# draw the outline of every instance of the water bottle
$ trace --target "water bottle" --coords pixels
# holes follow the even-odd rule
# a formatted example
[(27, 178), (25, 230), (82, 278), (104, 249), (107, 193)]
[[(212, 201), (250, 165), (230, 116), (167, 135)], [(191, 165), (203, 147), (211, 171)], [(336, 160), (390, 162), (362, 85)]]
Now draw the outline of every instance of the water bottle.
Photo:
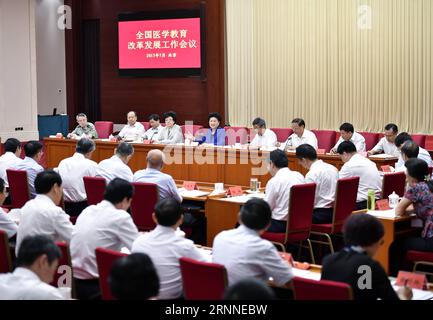
[(371, 189), (368, 190), (367, 201), (367, 209), (370, 210), (375, 210), (375, 191)]

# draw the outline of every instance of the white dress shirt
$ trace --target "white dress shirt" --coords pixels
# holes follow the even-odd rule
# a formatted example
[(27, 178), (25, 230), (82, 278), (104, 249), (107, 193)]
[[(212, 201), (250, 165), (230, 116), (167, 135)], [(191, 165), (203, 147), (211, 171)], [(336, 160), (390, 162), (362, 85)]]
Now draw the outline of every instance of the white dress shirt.
[(303, 134), (300, 138), (297, 134), (294, 133), (287, 138), (285, 145), (284, 143), (284, 148), (289, 147), (295, 147), (295, 148), (303, 144), (308, 144), (312, 146), (313, 148), (317, 150), (318, 146), (318, 142), (316, 137), (314, 133), (313, 132), (306, 129), (305, 128)]
[(385, 138), (387, 137), (382, 137), (376, 145), (372, 150), (378, 153), (382, 153), (393, 156), (398, 157), (400, 153), (399, 150), (395, 144), (395, 143), (390, 142)]
[(290, 196), (290, 190), (292, 186), (305, 183), (305, 179), (300, 173), (296, 171), (292, 171), (288, 168), (282, 168), (277, 171), (274, 177), (269, 180), (266, 186), (265, 195), (265, 201), (270, 205), (272, 212), (272, 219), (277, 220), (287, 220), (288, 212), (288, 208)]
[(83, 154), (75, 153), (72, 157), (64, 159), (60, 163), (58, 167), (58, 172), (62, 178), (62, 182), (64, 197), (65, 201), (72, 202), (80, 202), (85, 201), (87, 197), (84, 185), (83, 178), (84, 176), (88, 176), (92, 177), (96, 175), (96, 169), (98, 165), (97, 163), (89, 159), (86, 159)]
[(167, 126), (163, 127), (159, 134), (158, 138), (158, 142), (162, 143), (163, 144), (171, 144), (182, 143), (185, 141), (184, 140), (181, 127), (179, 125), (175, 124), (171, 129)]
[(133, 174), (129, 166), (124, 163), (116, 154), (110, 158), (104, 160), (99, 163), (96, 169), (96, 176), (102, 177), (106, 179), (108, 184), (112, 180), (116, 178), (120, 178), (132, 183)]
[(7, 234), (8, 238), (12, 238), (17, 232), (18, 226), (3, 210), (0, 206), (0, 230), (5, 231)]
[(277, 137), (275, 133), (271, 130), (267, 128), (263, 134), (263, 135), (256, 134), (252, 141), (251, 140), (250, 146), (257, 147), (275, 147), (277, 142)]
[(339, 176), (337, 168), (331, 165), (320, 160), (316, 160), (311, 166), (309, 171), (306, 175), (305, 183), (316, 183), (315, 202), (314, 208), (332, 208), (335, 200), (335, 195), (336, 187)]
[(69, 243), (72, 234), (73, 226), (69, 219), (69, 217), (60, 207), (56, 206), (52, 200), (48, 196), (44, 195), (38, 194), (35, 199), (28, 201), (21, 209), (21, 216), (17, 234), (16, 249), (16, 254), (18, 252), (20, 244), (24, 238), (28, 236), (43, 235), (47, 236), (55, 241), (65, 241)]
[[(360, 134), (356, 132), (354, 132), (351, 139), (349, 140), (356, 146), (357, 152), (365, 152), (366, 150), (365, 138)], [(338, 148), (338, 147), (344, 140), (340, 135), (340, 137), (337, 143), (332, 150), (334, 150), (336, 153)]]
[(260, 237), (257, 231), (250, 229), (241, 224), (238, 228), (231, 230), (223, 231), (216, 236), (214, 240), (212, 254), (212, 262), (224, 265), (227, 269), (229, 285), (245, 278), (252, 277), (258, 278), (264, 281), (268, 281), (271, 276), (275, 284), (281, 286), (291, 280), (293, 276), (290, 265), (280, 257), (276, 249), (272, 243)]
[(125, 140), (130, 140), (135, 141), (143, 137), (144, 133), (144, 127), (141, 123), (137, 122), (133, 125), (128, 124), (124, 126), (118, 135), (121, 138)]
[(22, 159), (18, 157), (12, 152), (7, 152), (0, 156), (0, 177), (1, 179), (2, 177), (8, 187), (8, 183), (6, 171), (8, 169), (14, 168), (17, 165), (22, 161)]
[(159, 193), (159, 199), (161, 200), (167, 198), (175, 198), (178, 202), (182, 202), (183, 199), (179, 193), (175, 183), (171, 176), (160, 171), (155, 169), (147, 168), (147, 169), (138, 171), (134, 174), (133, 178), (133, 182), (153, 183), (157, 184)]
[(28, 268), (18, 267), (12, 273), (0, 274), (0, 300), (64, 300), (64, 298), (58, 289), (40, 280), (37, 274), (36, 274)]
[[(429, 166), (433, 166), (433, 162), (429, 152), (425, 149), (421, 147), (419, 147), (419, 153), (417, 158), (425, 161), (428, 165)], [(404, 165), (405, 162), (404, 162), (400, 151), (399, 153), (399, 157), (397, 163), (395, 164), (395, 168), (397, 169), (402, 167), (406, 167)]]
[(30, 195), (32, 199), (36, 196), (36, 192), (34, 186), (34, 181), (38, 173), (44, 171), (44, 168), (39, 164), (32, 158), (28, 157), (25, 157), (23, 161), (18, 162), (13, 168), (13, 169), (18, 170), (23, 170), (27, 172), (27, 176), (28, 180)]
[(376, 199), (380, 198), (382, 185), (382, 180), (376, 165), (375, 163), (359, 154), (354, 154), (349, 161), (344, 164), (339, 173), (339, 177), (342, 178), (356, 177), (356, 176), (360, 177), (357, 198), (357, 202), (359, 202), (367, 200), (368, 194), (369, 189), (375, 190)]
[(131, 249), (133, 241), (138, 238), (139, 234), (130, 214), (123, 210), (118, 209), (109, 201), (103, 200), (100, 204), (90, 206), (84, 210), (79, 216), (73, 231), (70, 246), (73, 269), (74, 269), (74, 277), (80, 279), (90, 279), (99, 278), (96, 260), (95, 249), (98, 247), (119, 251), (124, 247)]
[(158, 141), (160, 133), (164, 127), (161, 125), (160, 125), (156, 128), (154, 128), (150, 127), (144, 134), (144, 140)]
[(157, 225), (154, 230), (141, 236), (133, 243), (131, 253), (143, 253), (148, 254), (155, 266), (160, 280), (160, 286), (159, 299), (175, 299), (180, 297), (183, 291), (182, 280), (179, 263), (179, 258), (186, 257), (200, 261), (206, 261), (206, 257), (197, 249), (192, 241), (176, 234), (174, 228)]

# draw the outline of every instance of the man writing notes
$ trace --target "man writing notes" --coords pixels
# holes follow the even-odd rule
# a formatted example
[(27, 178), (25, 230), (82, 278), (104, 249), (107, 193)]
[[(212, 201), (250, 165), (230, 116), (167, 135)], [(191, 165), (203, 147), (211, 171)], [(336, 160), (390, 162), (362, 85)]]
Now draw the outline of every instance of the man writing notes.
[(372, 150), (368, 151), (368, 155), (371, 155), (383, 153), (387, 155), (389, 155), (397, 157), (399, 156), (399, 151), (395, 144), (395, 140), (397, 136), (398, 132), (398, 128), (396, 124), (390, 123), (385, 126), (384, 135)]
[(252, 122), (255, 133), (255, 136), (251, 142), (250, 145), (252, 147), (275, 147), (277, 143), (277, 137), (275, 133), (271, 130), (266, 128), (266, 123), (264, 119), (260, 118), (257, 118)]
[(293, 119), (291, 124), (292, 126), (293, 134), (289, 136), (286, 142), (282, 145), (285, 150), (295, 150), (299, 146), (303, 144), (308, 144), (312, 146), (316, 151), (318, 147), (318, 142), (316, 137), (314, 133), (306, 129), (305, 128), (305, 120), (298, 118)]

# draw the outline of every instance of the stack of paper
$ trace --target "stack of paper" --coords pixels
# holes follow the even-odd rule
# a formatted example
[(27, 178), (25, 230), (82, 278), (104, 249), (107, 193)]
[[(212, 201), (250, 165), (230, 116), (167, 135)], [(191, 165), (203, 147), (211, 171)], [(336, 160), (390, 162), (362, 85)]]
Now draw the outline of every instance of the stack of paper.
[(392, 209), (388, 210), (373, 210), (367, 211), (367, 214), (369, 214), (378, 218), (396, 218), (395, 209)]
[(190, 190), (190, 191), (183, 188), (181, 188), (177, 190), (179, 191), (179, 192), (182, 197), (200, 197), (204, 196), (209, 195), (209, 192), (202, 191), (198, 190)]

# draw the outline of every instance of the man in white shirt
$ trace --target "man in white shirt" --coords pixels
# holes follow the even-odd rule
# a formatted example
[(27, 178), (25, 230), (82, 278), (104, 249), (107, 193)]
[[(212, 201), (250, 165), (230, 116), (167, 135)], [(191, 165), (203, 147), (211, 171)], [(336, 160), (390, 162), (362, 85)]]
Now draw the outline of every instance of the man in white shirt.
[(288, 137), (287, 141), (282, 145), (284, 150), (295, 150), (299, 146), (303, 144), (308, 144), (312, 146), (316, 151), (318, 147), (318, 142), (316, 137), (314, 133), (306, 129), (305, 128), (305, 120), (298, 118), (292, 119), (292, 129), (294, 133)]
[(287, 220), (290, 196), (290, 190), (293, 185), (301, 184), (305, 184), (305, 179), (299, 172), (291, 171), (288, 167), (288, 158), (284, 151), (278, 149), (271, 152), (268, 166), (268, 170), (272, 177), (267, 183), (265, 193), (265, 201), (269, 204), (272, 211), (272, 216), (271, 225), (268, 230), (268, 232), (274, 232), (278, 233), (286, 231)]
[(296, 156), (301, 166), (309, 170), (305, 178), (306, 183), (316, 183), (316, 190), (313, 214), (313, 224), (326, 224), (332, 222), (336, 188), (339, 175), (337, 168), (329, 164), (317, 159), (317, 154), (315, 149), (310, 145), (304, 144), (297, 147), (296, 152)]
[[(404, 142), (402, 146), (400, 147), (401, 157), (404, 163), (409, 159), (414, 158), (418, 158), (419, 152), (419, 146), (413, 141), (409, 140), (405, 142)], [(395, 169), (395, 172), (406, 172), (406, 166), (404, 165)]]
[[(413, 141), (411, 136), (406, 132), (402, 132), (396, 137), (395, 142), (396, 147), (400, 150), (405, 142), (408, 141)], [(428, 151), (423, 148), (419, 146), (418, 160), (419, 159), (424, 160), (428, 165), (429, 166), (433, 166), (433, 162), (431, 157)], [(395, 165), (395, 169), (405, 170), (404, 164), (405, 162), (400, 152), (399, 158), (396, 164)]]
[(43, 154), (43, 146), (40, 142), (36, 141), (28, 141), (24, 146), (25, 156), (24, 160), (18, 162), (12, 169), (18, 170), (22, 170), (27, 172), (28, 184), (31, 198), (34, 198), (36, 195), (34, 181), (38, 173), (42, 172), (45, 169), (38, 163), (41, 159)]
[(20, 158), (21, 150), (21, 144), (19, 140), (14, 138), (10, 138), (5, 141), (4, 146), (4, 154), (0, 158), (0, 176), (5, 182), (7, 187), (8, 183), (7, 177), (6, 170), (14, 167), (23, 160)]
[(266, 128), (266, 123), (264, 119), (260, 118), (257, 118), (252, 122), (255, 133), (255, 136), (251, 142), (250, 143), (250, 147), (276, 147), (277, 143), (277, 137), (275, 133), (271, 130)]
[(271, 278), (276, 285), (281, 286), (287, 283), (294, 277), (290, 266), (287, 261), (283, 260), (272, 243), (259, 237), (267, 230), (270, 224), (272, 214), (271, 209), (267, 203), (261, 199), (251, 199), (242, 206), (239, 219), (240, 226), (234, 230), (223, 231), (216, 236), (214, 240), (212, 254), (212, 262), (224, 265), (227, 270), (229, 285), (248, 277), (254, 277), (266, 282)]
[(71, 157), (61, 161), (58, 167), (58, 172), (62, 178), (63, 184), (63, 192), (65, 204), (65, 211), (71, 216), (78, 216), (87, 206), (87, 196), (84, 185), (83, 177), (88, 176), (92, 177), (96, 175), (96, 169), (98, 165), (97, 163), (91, 160), (92, 155), (94, 152), (96, 147), (94, 141), (89, 139), (83, 138), (77, 142), (75, 154)]
[(69, 243), (72, 234), (73, 226), (69, 219), (69, 217), (59, 206), (63, 195), (62, 190), (62, 180), (59, 174), (51, 170), (47, 170), (38, 174), (35, 180), (35, 187), (37, 194), (36, 198), (27, 202), (21, 209), (21, 215), (17, 235), (16, 252), (19, 252), (20, 245), (23, 239), (28, 236), (39, 235), (43, 235), (47, 236), (55, 241), (64, 241)]
[(133, 174), (129, 166), (127, 165), (134, 153), (134, 149), (133, 146), (125, 142), (121, 142), (117, 147), (115, 151), (115, 155), (108, 159), (101, 161), (98, 165), (96, 169), (96, 176), (102, 177), (106, 179), (108, 183), (115, 178), (120, 178), (132, 183)]
[(176, 112), (170, 111), (163, 114), (163, 116), (166, 126), (162, 128), (159, 134), (158, 138), (158, 142), (162, 144), (172, 144), (183, 143), (184, 139), (181, 127), (176, 124)]
[(3, 203), (7, 196), (5, 182), (1, 177), (0, 180), (0, 230), (5, 231), (9, 239), (16, 235), (18, 227), (16, 223), (5, 213), (1, 207)]
[(390, 123), (385, 126), (384, 137), (380, 139), (378, 143), (376, 145), (372, 150), (368, 151), (368, 155), (371, 155), (383, 153), (389, 155), (397, 157), (399, 156), (399, 151), (396, 145), (395, 144), (395, 140), (397, 136), (398, 132), (398, 128), (396, 124)]
[(144, 127), (141, 123), (137, 122), (137, 115), (135, 111), (130, 111), (127, 115), (127, 119), (128, 123), (124, 126), (120, 132), (119, 131), (118, 137), (123, 140), (135, 141), (140, 139), (143, 137), (144, 133)]
[(145, 253), (151, 258), (156, 268), (160, 281), (159, 299), (176, 299), (181, 297), (183, 291), (182, 284), (182, 280), (179, 263), (179, 258), (186, 257), (200, 261), (206, 261), (205, 256), (201, 254), (192, 241), (176, 234), (176, 229), (182, 224), (183, 218), (182, 210), (179, 202), (171, 198), (166, 198), (158, 203), (155, 208), (154, 219), (157, 224), (156, 228), (150, 232), (140, 236), (132, 245), (132, 253)]
[(130, 250), (133, 242), (139, 235), (138, 230), (134, 223), (130, 214), (126, 211), (130, 206), (133, 195), (133, 186), (127, 181), (117, 178), (115, 178), (107, 185), (103, 201), (97, 205), (93, 205), (85, 209), (78, 218), (75, 225), (70, 245), (71, 255), (78, 300), (79, 299), (90, 300), (98, 298), (100, 294), (98, 279), (99, 277), (96, 260), (95, 249), (98, 247), (119, 251), (124, 247)]
[(340, 133), (340, 137), (336, 145), (331, 149), (331, 153), (338, 153), (337, 150), (339, 145), (344, 141), (350, 141), (355, 145), (357, 152), (365, 152), (366, 150), (365, 138), (361, 135), (358, 133), (354, 131), (354, 128), (352, 124), (348, 123), (344, 123), (339, 127)]
[(58, 289), (48, 284), (53, 281), (61, 254), (60, 250), (53, 240), (48, 237), (40, 235), (26, 237), (23, 241), (17, 256), (17, 267), (12, 273), (0, 274), (0, 300), (63, 300), (64, 298)]
[(360, 177), (356, 203), (356, 209), (358, 210), (367, 209), (368, 190), (374, 190), (376, 199), (380, 199), (382, 184), (382, 180), (376, 165), (375, 163), (359, 154), (354, 144), (350, 141), (344, 141), (339, 146), (337, 151), (341, 158), (344, 164), (339, 173), (339, 178)]
[(159, 140), (159, 136), (161, 131), (163, 127), (160, 123), (160, 119), (159, 115), (155, 114), (151, 114), (148, 119), (150, 126), (150, 128), (145, 132), (144, 136), (144, 140), (157, 141)]

